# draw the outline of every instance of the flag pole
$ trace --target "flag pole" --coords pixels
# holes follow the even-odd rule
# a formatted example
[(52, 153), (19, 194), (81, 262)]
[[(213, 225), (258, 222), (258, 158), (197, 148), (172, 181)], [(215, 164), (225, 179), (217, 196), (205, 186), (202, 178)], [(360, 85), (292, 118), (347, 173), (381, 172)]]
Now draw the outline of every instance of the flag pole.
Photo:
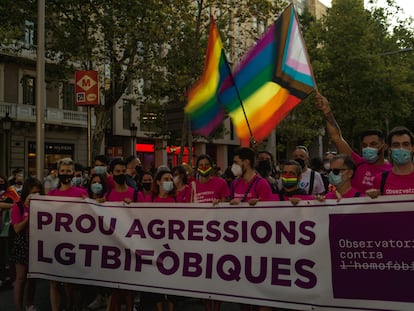
[(225, 60), (226, 65), (229, 72), (229, 76), (236, 92), (237, 96), (238, 99), (244, 115), (247, 125), (250, 135), (250, 143), (251, 147), (255, 145), (256, 143), (256, 141), (254, 137), (251, 129), (250, 124), (248, 120), (246, 112), (244, 108), (243, 102), (240, 95), (239, 90), (235, 82), (233, 74), (228, 62), (226, 54), (225, 54), (223, 50), (223, 53)]

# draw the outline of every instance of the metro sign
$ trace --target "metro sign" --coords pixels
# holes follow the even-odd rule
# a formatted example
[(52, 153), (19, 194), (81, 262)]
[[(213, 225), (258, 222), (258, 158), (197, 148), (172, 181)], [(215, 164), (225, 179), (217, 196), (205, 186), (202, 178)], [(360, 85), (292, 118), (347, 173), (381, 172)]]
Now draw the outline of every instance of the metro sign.
[(80, 70), (75, 72), (75, 102), (77, 106), (88, 105), (99, 105), (99, 93), (98, 76), (98, 72), (93, 70)]

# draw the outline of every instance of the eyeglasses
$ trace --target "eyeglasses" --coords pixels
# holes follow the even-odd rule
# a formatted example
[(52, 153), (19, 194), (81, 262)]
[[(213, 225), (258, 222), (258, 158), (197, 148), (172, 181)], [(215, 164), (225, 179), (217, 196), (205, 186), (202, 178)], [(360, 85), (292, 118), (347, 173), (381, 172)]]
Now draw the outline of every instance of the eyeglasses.
[(342, 169), (337, 168), (335, 169), (331, 169), (327, 171), (330, 172), (331, 172), (335, 175), (339, 175), (340, 171), (349, 170), (346, 168), (340, 168)]
[(335, 155), (338, 153), (334, 151), (328, 151), (324, 154), (326, 155), (333, 154), (331, 155)]
[(308, 152), (309, 154), (308, 149), (307, 147), (302, 145), (299, 145), (294, 148), (297, 149), (304, 150), (307, 154)]

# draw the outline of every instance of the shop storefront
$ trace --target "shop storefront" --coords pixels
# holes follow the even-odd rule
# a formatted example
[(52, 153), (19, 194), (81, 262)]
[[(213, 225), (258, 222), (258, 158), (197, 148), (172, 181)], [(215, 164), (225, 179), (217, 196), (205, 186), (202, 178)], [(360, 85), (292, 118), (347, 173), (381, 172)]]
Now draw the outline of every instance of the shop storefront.
[[(67, 157), (74, 159), (74, 144), (45, 142), (45, 148), (44, 152), (45, 156), (45, 160), (44, 167), (46, 171), (50, 170), (54, 167), (58, 160)], [(28, 141), (28, 170), (30, 174), (35, 175), (36, 173), (36, 142), (32, 141)]]

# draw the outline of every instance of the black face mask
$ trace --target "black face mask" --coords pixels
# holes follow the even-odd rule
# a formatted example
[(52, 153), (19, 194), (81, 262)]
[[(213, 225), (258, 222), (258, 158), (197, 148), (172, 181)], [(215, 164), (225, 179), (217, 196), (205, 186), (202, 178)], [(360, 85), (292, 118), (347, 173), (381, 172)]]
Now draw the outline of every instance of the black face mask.
[(145, 182), (147, 183), (142, 183), (143, 190), (144, 188), (147, 192), (148, 191), (151, 189), (151, 184), (153, 183), (151, 183)]
[(263, 176), (265, 175), (269, 175), (271, 172), (271, 166), (269, 161), (267, 160), (262, 160), (260, 161), (259, 161), (256, 167), (256, 169), (259, 173), (259, 174)]
[(73, 175), (65, 174), (58, 174), (58, 177), (61, 184), (67, 184), (71, 183), (71, 181), (73, 177)]
[(305, 169), (305, 161), (303, 159), (298, 158), (294, 159), (294, 160), (299, 163), (303, 170), (304, 167)]
[(126, 175), (125, 174), (122, 174), (118, 175), (113, 175), (113, 177), (114, 181), (118, 184), (121, 185), (125, 184), (126, 179)]

